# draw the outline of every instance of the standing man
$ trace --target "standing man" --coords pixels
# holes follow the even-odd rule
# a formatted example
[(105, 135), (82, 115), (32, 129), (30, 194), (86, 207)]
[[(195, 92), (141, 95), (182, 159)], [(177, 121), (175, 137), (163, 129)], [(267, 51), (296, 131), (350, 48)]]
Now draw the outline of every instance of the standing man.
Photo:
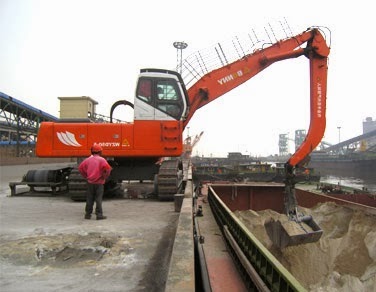
[(87, 194), (85, 212), (85, 219), (91, 219), (91, 215), (93, 211), (94, 202), (95, 200), (96, 206), (95, 212), (97, 220), (102, 220), (108, 218), (105, 216), (103, 216), (102, 204), (102, 200), (104, 191), (104, 185), (106, 180), (109, 176), (112, 169), (106, 160), (101, 156), (103, 148), (98, 144), (94, 143), (91, 148), (92, 155), (84, 160), (79, 166), (78, 169), (81, 174), (87, 181)]

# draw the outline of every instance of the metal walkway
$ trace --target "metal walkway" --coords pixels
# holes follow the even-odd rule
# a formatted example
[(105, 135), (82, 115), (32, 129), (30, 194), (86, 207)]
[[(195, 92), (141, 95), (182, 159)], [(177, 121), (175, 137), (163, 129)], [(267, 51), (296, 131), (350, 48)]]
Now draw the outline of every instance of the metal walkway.
[(9, 144), (13, 142), (13, 144), (24, 142), (35, 142), (35, 139), (40, 123), (46, 121), (57, 121), (58, 118), (31, 106), (15, 98), (0, 92), (0, 129), (2, 137), (1, 142)]

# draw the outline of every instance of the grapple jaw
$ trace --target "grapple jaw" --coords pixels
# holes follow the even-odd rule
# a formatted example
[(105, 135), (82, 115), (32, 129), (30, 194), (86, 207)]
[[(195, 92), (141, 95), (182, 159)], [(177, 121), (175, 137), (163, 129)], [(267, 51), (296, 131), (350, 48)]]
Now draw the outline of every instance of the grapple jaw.
[(281, 249), (289, 246), (293, 246), (310, 243), (317, 242), (321, 237), (323, 232), (313, 219), (312, 216), (305, 216), (299, 219), (294, 218), (294, 219), (288, 218), (291, 220), (282, 221), (271, 218), (264, 224), (266, 231), (269, 237), (275, 246)]
[(281, 249), (286, 247), (315, 242), (319, 240), (323, 232), (317, 223), (313, 220), (312, 216), (305, 216), (298, 212), (297, 203), (295, 192), (294, 169), (288, 162), (285, 166), (285, 172), (286, 176), (285, 181), (285, 211), (287, 215), (287, 219), (285, 221), (275, 220), (272, 218), (265, 222), (264, 226), (269, 237), (272, 241), (274, 245)]

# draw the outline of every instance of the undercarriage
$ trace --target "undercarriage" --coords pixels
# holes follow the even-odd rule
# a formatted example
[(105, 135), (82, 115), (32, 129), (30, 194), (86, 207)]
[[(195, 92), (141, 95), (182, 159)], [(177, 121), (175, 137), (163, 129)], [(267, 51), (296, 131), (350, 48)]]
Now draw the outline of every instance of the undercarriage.
[[(141, 160), (137, 161), (133, 160), (109, 161), (113, 169), (110, 176), (106, 182), (104, 188), (104, 198), (111, 198), (123, 196), (122, 181), (151, 181), (155, 184), (153, 194), (160, 200), (166, 201), (174, 199), (174, 195), (182, 192), (183, 186), (183, 166), (182, 161), (178, 158), (172, 159), (165, 159), (160, 165), (151, 160)], [(30, 170), (23, 178), (21, 182), (12, 183), (13, 193), (16, 194), (16, 185), (28, 185), (32, 191), (38, 187), (50, 187), (54, 194), (56, 190), (64, 187), (64, 191), (68, 191), (69, 197), (74, 201), (86, 201), (87, 182), (81, 175), (78, 170), (78, 163), (76, 165), (59, 169), (47, 170)]]

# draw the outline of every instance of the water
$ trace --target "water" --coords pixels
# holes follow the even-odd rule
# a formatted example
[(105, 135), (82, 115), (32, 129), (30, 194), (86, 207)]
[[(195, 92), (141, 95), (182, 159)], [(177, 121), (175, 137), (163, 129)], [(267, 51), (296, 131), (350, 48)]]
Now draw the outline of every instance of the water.
[(360, 189), (365, 188), (372, 192), (376, 192), (376, 176), (375, 174), (375, 178), (364, 177), (342, 176), (337, 175), (333, 174), (328, 174), (324, 175), (321, 175), (320, 182), (324, 183), (339, 184), (342, 186), (345, 186)]
[[(341, 168), (328, 170), (324, 168), (319, 168), (314, 168), (314, 173), (320, 174), (321, 178), (320, 177), (320, 182), (324, 183), (337, 184), (339, 183), (340, 185), (354, 188), (361, 189), (365, 188), (369, 191), (376, 193), (376, 173), (369, 171), (356, 171), (354, 168), (353, 170), (339, 169)], [(276, 166), (276, 162), (270, 162), (274, 167)]]

